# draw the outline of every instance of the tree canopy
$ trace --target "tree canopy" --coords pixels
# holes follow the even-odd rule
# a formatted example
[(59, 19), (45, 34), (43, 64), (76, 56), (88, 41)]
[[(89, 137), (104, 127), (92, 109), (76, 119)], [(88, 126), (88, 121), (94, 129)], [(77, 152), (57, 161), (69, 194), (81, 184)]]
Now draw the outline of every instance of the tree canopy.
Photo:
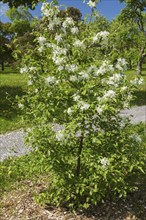
[(0, 55), (1, 59), (0, 61), (2, 70), (4, 70), (4, 63), (7, 62), (11, 62), (12, 60), (12, 50), (10, 46), (10, 43), (12, 39), (13, 34), (10, 29), (11, 25), (11, 23), (2, 23), (0, 20)]
[(20, 6), (21, 5), (26, 6), (24, 7), (28, 7), (32, 9), (33, 9), (35, 5), (40, 1), (38, 0), (32, 0), (34, 1), (30, 0), (18, 0), (20, 1), (16, 0), (0, 0), (4, 3), (8, 3), (9, 7), (12, 7), (10, 8), (15, 7), (16, 7), (16, 8)]

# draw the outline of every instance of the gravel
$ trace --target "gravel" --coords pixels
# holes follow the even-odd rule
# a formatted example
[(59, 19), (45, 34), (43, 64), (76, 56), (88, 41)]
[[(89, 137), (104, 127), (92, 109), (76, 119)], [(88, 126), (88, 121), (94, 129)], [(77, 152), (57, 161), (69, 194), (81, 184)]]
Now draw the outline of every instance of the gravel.
[(130, 115), (131, 122), (134, 124), (138, 124), (140, 122), (145, 122), (146, 124), (146, 105), (144, 106), (142, 106), (134, 107), (130, 109), (125, 109), (121, 111), (121, 115), (124, 117), (129, 117)]
[(22, 130), (18, 130), (20, 131), (15, 131), (8, 133), (0, 135), (0, 161), (1, 161), (11, 156), (12, 157), (14, 157), (18, 156), (23, 155), (31, 150), (30, 149), (30, 148), (24, 145), (24, 131)]
[[(18, 156), (23, 155), (30, 152), (31, 150), (31, 148), (27, 146), (24, 145), (24, 131), (22, 130), (18, 130), (20, 131), (15, 131), (8, 133), (0, 135), (0, 161), (1, 161), (9, 157), (14, 157)], [(134, 107), (131, 109), (126, 109), (121, 111), (121, 115), (124, 117), (129, 117), (130, 115), (131, 122), (134, 124), (136, 124), (140, 122), (145, 122), (146, 124), (146, 104), (145, 106), (135, 107)], [(57, 125), (55, 126), (54, 127), (54, 131), (57, 131), (61, 129), (62, 128), (58, 125)]]

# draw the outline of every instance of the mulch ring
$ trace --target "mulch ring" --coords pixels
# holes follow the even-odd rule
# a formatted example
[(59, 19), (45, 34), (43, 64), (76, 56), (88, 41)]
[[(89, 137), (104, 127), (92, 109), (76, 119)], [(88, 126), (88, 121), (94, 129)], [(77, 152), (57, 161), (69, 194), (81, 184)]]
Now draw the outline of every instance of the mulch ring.
[(74, 214), (68, 211), (63, 208), (57, 208), (46, 205), (42, 206), (35, 202), (34, 198), (34, 194), (41, 192), (44, 187), (39, 180), (34, 183), (30, 181), (22, 181), (20, 186), (16, 188), (9, 192), (5, 192), (1, 200), (0, 211), (0, 219), (3, 220), (30, 220), (28, 219), (35, 220), (146, 220), (146, 188), (144, 187), (140, 190), (136, 192), (130, 193), (125, 200), (119, 199), (114, 202), (107, 201), (97, 206), (93, 209), (88, 210), (85, 212), (81, 212), (77, 214)]

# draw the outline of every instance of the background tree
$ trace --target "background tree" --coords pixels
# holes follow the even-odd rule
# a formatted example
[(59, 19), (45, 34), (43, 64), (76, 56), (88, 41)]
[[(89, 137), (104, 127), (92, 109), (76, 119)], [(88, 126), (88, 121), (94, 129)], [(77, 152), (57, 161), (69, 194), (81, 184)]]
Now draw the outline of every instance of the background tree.
[(116, 19), (111, 22), (110, 29), (110, 38), (109, 43), (110, 41), (111, 56), (114, 63), (120, 56), (125, 57), (128, 63), (129, 70), (130, 69), (132, 69), (132, 67), (137, 65), (137, 61), (138, 59), (139, 53), (143, 39), (143, 37), (136, 24), (134, 22), (131, 26), (131, 22), (129, 21), (123, 23), (121, 20), (120, 16), (119, 15)]
[(23, 6), (21, 6), (17, 8), (10, 8), (6, 13), (7, 17), (12, 21), (11, 26), (10, 28), (11, 32), (15, 33), (13, 37), (12, 45), (11, 45), (13, 50), (13, 54), (16, 60), (16, 65), (20, 65), (19, 64), (24, 53), (26, 53), (29, 48), (32, 47), (33, 43), (32, 29), (35, 27), (34, 20), (35, 20), (31, 14), (28, 10), (28, 8)]
[(10, 8), (15, 7), (16, 7), (16, 8), (22, 5), (26, 7), (28, 7), (32, 9), (34, 9), (34, 6), (40, 1), (38, 0), (32, 0), (34, 1), (30, 0), (18, 0), (20, 1), (16, 0), (1, 0), (1, 2), (6, 3), (8, 3), (9, 7), (12, 7)]
[(0, 54), (1, 62), (0, 60), (1, 66), (2, 71), (4, 71), (4, 67), (6, 62), (12, 62), (13, 59), (12, 54), (12, 50), (10, 46), (10, 45), (12, 41), (13, 34), (11, 30), (11, 23), (4, 23), (0, 22)]
[(120, 0), (121, 2), (125, 2), (126, 6), (125, 7), (121, 12), (121, 14), (120, 16), (123, 23), (128, 21), (132, 22), (131, 25), (136, 24), (138, 28), (140, 33), (141, 33), (141, 47), (140, 47), (138, 59), (137, 63), (137, 73), (138, 75), (141, 74), (142, 70), (142, 65), (144, 60), (146, 56), (145, 47), (146, 49), (146, 29), (145, 24), (146, 20), (146, 16), (145, 12), (146, 8), (146, 1), (144, 0)]
[(72, 7), (67, 7), (67, 9), (65, 10), (60, 10), (60, 12), (59, 16), (63, 18), (68, 17), (69, 16), (70, 18), (71, 16), (74, 21), (81, 21), (82, 15), (82, 14), (79, 9)]

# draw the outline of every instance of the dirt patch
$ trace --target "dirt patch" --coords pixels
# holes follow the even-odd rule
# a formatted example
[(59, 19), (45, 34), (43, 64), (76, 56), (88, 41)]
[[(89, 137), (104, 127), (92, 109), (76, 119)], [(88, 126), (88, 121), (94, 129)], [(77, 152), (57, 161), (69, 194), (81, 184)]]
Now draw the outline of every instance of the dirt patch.
[(28, 219), (35, 220), (146, 220), (146, 188), (144, 187), (140, 190), (136, 192), (132, 193), (128, 195), (127, 199), (124, 200), (120, 199), (114, 202), (107, 201), (99, 205), (93, 209), (91, 209), (86, 212), (81, 212), (77, 214), (74, 214), (62, 208), (56, 208), (45, 205), (42, 206), (36, 203), (34, 199), (34, 195), (40, 192), (44, 189), (45, 185), (40, 180), (34, 183), (30, 181), (24, 181), (20, 183), (18, 188), (9, 192), (5, 192), (1, 201), (0, 219), (3, 220), (30, 220)]

